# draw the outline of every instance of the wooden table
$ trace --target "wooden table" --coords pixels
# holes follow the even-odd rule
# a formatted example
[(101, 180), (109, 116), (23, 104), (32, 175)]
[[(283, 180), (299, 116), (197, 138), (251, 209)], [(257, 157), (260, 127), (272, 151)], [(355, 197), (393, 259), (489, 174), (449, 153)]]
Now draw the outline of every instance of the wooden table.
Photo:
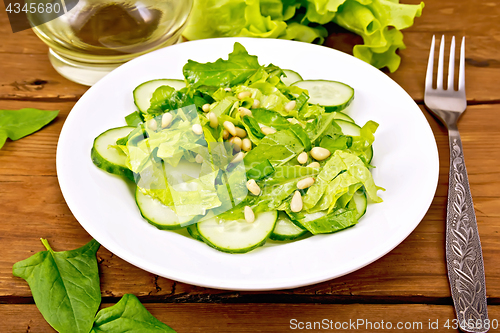
[[(500, 320), (500, 34), (500, 1), (428, 0), (422, 16), (413, 27), (404, 31), (407, 49), (401, 52), (403, 64), (396, 73), (390, 74), (418, 103), (434, 131), (440, 154), (440, 176), (436, 195), (426, 216), (413, 233), (389, 254), (372, 264), (349, 275), (319, 284), (295, 289), (266, 292), (240, 292), (202, 288), (158, 277), (131, 265), (101, 247), (98, 253), (103, 304), (115, 303), (124, 293), (134, 293), (155, 316), (179, 332), (291, 332), (290, 320), (347, 322), (361, 319), (375, 323), (423, 323), (405, 332), (429, 331), (429, 323), (439, 321), (439, 331), (455, 331), (442, 328), (445, 322), (455, 317), (446, 272), (444, 248), (445, 214), (449, 161), (447, 131), (424, 109), (423, 100), (425, 70), (429, 45), (432, 34), (467, 37), (467, 56), (466, 65), (468, 109), (459, 123), (483, 248), (490, 319)], [(70, 212), (61, 194), (56, 175), (55, 159), (58, 136), (68, 113), (87, 88), (64, 79), (56, 73), (49, 63), (46, 46), (29, 30), (12, 35), (3, 6), (0, 4), (0, 109), (17, 109), (25, 107), (61, 110), (54, 122), (39, 132), (16, 142), (8, 141), (0, 153), (0, 332), (54, 332), (37, 310), (28, 287), (24, 280), (12, 276), (12, 264), (44, 249), (39, 238), (47, 238), (55, 250), (66, 250), (80, 247), (91, 239)], [(342, 33), (326, 43), (342, 49), (354, 40), (353, 35)]]

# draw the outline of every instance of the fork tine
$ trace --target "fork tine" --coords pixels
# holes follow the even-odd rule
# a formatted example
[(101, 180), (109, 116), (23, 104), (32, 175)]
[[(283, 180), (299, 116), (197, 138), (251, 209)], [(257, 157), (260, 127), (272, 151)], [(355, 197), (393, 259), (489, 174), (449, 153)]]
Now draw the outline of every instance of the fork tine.
[(437, 89), (443, 89), (443, 81), (444, 53), (444, 34), (441, 39), (439, 54), (438, 63), (437, 82)]
[(465, 35), (462, 39), (460, 54), (459, 74), (458, 89), (460, 91), (466, 92), (465, 91)]
[(455, 59), (455, 36), (453, 36), (452, 39), (450, 49), (449, 65), (448, 74), (448, 82), (447, 89), (449, 90), (453, 90), (454, 88), (454, 73), (455, 63), (454, 65)]
[(433, 74), (434, 58), (435, 40), (435, 36), (433, 35), (430, 49), (428, 62), (426, 78), (425, 79), (425, 90), (431, 90), (432, 88)]

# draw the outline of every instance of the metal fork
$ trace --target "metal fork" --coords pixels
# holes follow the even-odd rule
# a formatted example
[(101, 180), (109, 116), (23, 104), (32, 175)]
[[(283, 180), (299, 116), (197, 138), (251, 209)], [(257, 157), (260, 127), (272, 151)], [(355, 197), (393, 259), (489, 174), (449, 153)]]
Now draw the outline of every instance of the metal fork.
[(448, 276), (459, 327), (463, 332), (487, 332), (489, 328), (485, 283), (484, 266), (480, 241), (464, 158), (461, 140), (457, 126), (457, 121), (467, 106), (465, 90), (465, 36), (462, 40), (460, 55), (458, 90), (454, 90), (455, 46), (455, 36), (451, 40), (447, 89), (443, 89), (444, 35), (441, 40), (438, 62), (436, 89), (432, 87), (433, 77), (435, 37), (433, 35), (429, 57), (425, 85), (425, 94), (424, 99), (425, 105), (448, 127), (450, 150), (450, 163), (446, 226), (446, 253)]

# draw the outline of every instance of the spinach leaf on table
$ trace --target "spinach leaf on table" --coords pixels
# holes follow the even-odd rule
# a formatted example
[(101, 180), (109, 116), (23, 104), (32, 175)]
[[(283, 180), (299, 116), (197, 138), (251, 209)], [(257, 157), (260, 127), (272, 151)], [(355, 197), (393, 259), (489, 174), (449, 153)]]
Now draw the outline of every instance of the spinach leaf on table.
[(100, 245), (97, 241), (93, 240), (82, 247), (70, 251), (54, 252), (50, 247), (46, 239), (41, 240), (47, 251), (39, 252), (29, 258), (14, 264), (13, 269), (13, 274), (24, 279), (28, 282), (36, 304), (46, 321), (59, 332), (88, 333), (92, 327), (95, 315), (100, 305), (101, 297), (96, 253)]
[(0, 150), (8, 137), (12, 140), (17, 140), (22, 138), (39, 130), (53, 120), (57, 116), (59, 111), (45, 111), (32, 108), (26, 108), (18, 110), (0, 110)]
[(101, 310), (97, 315), (91, 333), (120, 333), (124, 332), (131, 333), (161, 333), (159, 332), (175, 333), (175, 331), (168, 326), (157, 319), (145, 308), (137, 298), (137, 297), (131, 294), (125, 294), (118, 303), (110, 307)]

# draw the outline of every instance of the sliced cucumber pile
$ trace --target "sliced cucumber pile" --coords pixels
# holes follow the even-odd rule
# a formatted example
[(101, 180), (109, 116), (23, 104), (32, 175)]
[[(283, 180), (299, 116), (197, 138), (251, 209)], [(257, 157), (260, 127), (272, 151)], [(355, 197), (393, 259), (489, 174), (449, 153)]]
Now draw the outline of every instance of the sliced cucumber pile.
[(95, 139), (91, 152), (91, 157), (94, 164), (98, 167), (110, 173), (125, 177), (131, 180), (134, 180), (133, 172), (126, 166), (126, 162), (127, 156), (118, 148), (114, 147), (118, 139), (128, 136), (135, 127), (123, 127), (115, 128), (108, 130), (101, 134)]
[(341, 111), (347, 107), (352, 101), (354, 97), (354, 89), (351, 87), (343, 83), (335, 81), (319, 80), (302, 80), (294, 83), (291, 85), (307, 90), (311, 99), (307, 101), (312, 104), (318, 104), (324, 107), (327, 112)]
[(149, 109), (150, 105), (150, 101), (155, 90), (160, 87), (166, 85), (178, 90), (183, 88), (187, 86), (183, 80), (171, 79), (159, 79), (145, 82), (136, 87), (133, 93), (134, 98), (134, 102), (137, 107), (141, 112), (145, 112)]
[(274, 229), (270, 236), (270, 239), (279, 241), (283, 241), (294, 240), (310, 233), (304, 228), (302, 228), (293, 223), (285, 212), (279, 212), (278, 218)]
[(197, 228), (200, 235), (206, 244), (221, 251), (231, 253), (246, 253), (264, 244), (274, 229), (278, 216), (277, 211), (270, 211), (257, 214), (254, 223), (249, 223), (244, 220), (221, 220), (216, 217), (197, 223)]
[(303, 80), (301, 76), (296, 72), (292, 70), (286, 69), (283, 70), (283, 71), (285, 75), (281, 77), (281, 81), (287, 86), (289, 86), (298, 81), (299, 81)]

